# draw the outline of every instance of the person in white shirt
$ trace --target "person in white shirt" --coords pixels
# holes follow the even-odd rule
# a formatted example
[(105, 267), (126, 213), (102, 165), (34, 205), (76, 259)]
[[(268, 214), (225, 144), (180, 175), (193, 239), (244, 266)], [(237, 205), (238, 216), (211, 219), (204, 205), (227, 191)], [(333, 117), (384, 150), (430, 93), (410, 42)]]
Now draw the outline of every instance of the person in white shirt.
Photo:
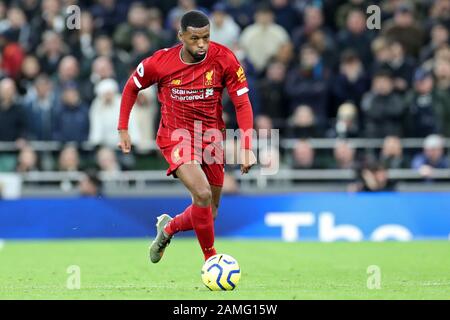
[(282, 45), (289, 41), (289, 35), (283, 27), (274, 23), (274, 15), (270, 8), (265, 6), (260, 6), (255, 13), (255, 23), (245, 28), (242, 33), (239, 42), (240, 47), (243, 48), (248, 58), (258, 72), (262, 72), (271, 58), (276, 54)]
[[(117, 148), (118, 139), (117, 135), (111, 133), (117, 132), (117, 126), (120, 109), (120, 104), (121, 98), (118, 85), (116, 81), (112, 79), (104, 79), (99, 82), (95, 88), (96, 96), (92, 103), (90, 110), (90, 132), (88, 141), (92, 144), (97, 145), (105, 145), (113, 148)], [(131, 114), (130, 128), (129, 129), (134, 139), (133, 138), (135, 144), (139, 145), (141, 140), (136, 124), (138, 122), (133, 120), (133, 114)]]
[(226, 6), (222, 3), (218, 3), (213, 7), (213, 11), (210, 19), (211, 23), (210, 28), (211, 36), (211, 40), (219, 43), (231, 49), (233, 49), (237, 45), (239, 36), (241, 31), (239, 26), (234, 20), (231, 16), (226, 13)]

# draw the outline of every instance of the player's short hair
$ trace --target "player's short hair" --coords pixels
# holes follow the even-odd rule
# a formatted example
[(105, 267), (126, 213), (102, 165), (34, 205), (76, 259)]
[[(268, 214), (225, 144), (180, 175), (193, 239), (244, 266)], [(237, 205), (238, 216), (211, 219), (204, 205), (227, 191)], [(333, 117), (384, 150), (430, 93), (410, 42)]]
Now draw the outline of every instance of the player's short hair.
[(199, 11), (195, 10), (193, 10), (184, 14), (181, 19), (181, 29), (183, 32), (187, 30), (188, 27), (201, 28), (206, 26), (210, 24), (208, 17), (203, 13)]

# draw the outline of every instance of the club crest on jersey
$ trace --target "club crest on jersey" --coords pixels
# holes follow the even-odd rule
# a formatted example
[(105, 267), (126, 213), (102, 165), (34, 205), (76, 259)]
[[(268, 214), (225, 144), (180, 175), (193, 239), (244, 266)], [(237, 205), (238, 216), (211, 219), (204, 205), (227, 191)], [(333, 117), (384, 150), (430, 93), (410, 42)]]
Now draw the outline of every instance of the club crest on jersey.
[(241, 65), (237, 71), (236, 72), (236, 76), (237, 74), (238, 81), (242, 83), (243, 82), (246, 80), (246, 77), (242, 66)]
[(181, 80), (179, 79), (175, 79), (171, 81), (171, 85), (178, 85), (176, 86), (181, 85)]
[(213, 84), (213, 76), (214, 70), (210, 70), (205, 73), (205, 86), (212, 86)]

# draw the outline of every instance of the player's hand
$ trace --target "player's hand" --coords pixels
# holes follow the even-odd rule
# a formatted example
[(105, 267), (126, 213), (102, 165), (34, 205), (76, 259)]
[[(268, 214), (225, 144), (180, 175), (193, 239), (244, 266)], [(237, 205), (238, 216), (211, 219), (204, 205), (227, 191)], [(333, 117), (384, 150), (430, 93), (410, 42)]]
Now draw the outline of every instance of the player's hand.
[(241, 152), (241, 174), (245, 174), (248, 173), (252, 166), (256, 164), (256, 158), (252, 150), (242, 149)]
[(129, 153), (131, 150), (131, 139), (129, 135), (127, 130), (119, 130), (120, 142), (118, 143), (118, 147), (120, 148), (123, 153)]

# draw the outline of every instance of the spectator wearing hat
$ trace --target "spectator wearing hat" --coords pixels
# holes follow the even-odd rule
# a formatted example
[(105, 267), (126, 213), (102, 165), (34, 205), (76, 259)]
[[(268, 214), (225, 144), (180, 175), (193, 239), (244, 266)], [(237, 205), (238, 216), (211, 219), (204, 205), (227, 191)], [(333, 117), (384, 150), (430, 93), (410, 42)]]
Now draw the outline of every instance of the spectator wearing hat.
[(450, 108), (444, 103), (448, 103), (434, 87), (434, 80), (431, 71), (419, 67), (414, 74), (414, 87), (408, 94), (405, 100), (406, 114), (406, 131), (408, 136), (413, 137), (425, 137), (431, 134), (435, 134), (441, 132), (445, 119), (443, 118), (445, 109)]
[[(112, 79), (104, 79), (99, 82), (96, 87), (95, 90), (96, 95), (91, 105), (89, 115), (90, 123), (89, 142), (95, 145), (105, 145), (115, 149), (118, 143), (117, 126), (120, 109), (120, 104), (121, 98), (118, 85), (116, 81)], [(140, 145), (140, 138), (133, 115), (131, 115), (130, 124), (130, 134), (133, 138), (133, 143)]]
[(212, 14), (210, 20), (210, 24), (211, 40), (219, 43), (231, 49), (232, 49), (236, 46), (238, 42), (237, 40), (239, 37), (241, 30), (239, 26), (230, 15), (227, 14), (226, 9), (226, 5), (220, 2), (219, 2), (213, 6)]
[(88, 140), (89, 129), (89, 115), (88, 106), (81, 100), (77, 84), (74, 82), (69, 82), (64, 85), (59, 105), (56, 107), (54, 127), (54, 132), (53, 136), (55, 140), (63, 142), (73, 142), (80, 143)]
[(400, 96), (394, 92), (394, 85), (392, 77), (389, 71), (381, 70), (374, 76), (371, 90), (364, 95), (362, 100), (361, 107), (363, 114), (363, 122), (366, 137), (373, 138), (383, 138), (388, 135), (392, 135), (403, 136), (403, 126), (404, 104)]
[(418, 170), (420, 174), (424, 177), (428, 178), (432, 177), (433, 169), (446, 169), (450, 167), (448, 158), (445, 154), (445, 146), (443, 138), (441, 136), (432, 134), (426, 137), (423, 144), (423, 152), (415, 156), (412, 161), (411, 165), (412, 169)]

